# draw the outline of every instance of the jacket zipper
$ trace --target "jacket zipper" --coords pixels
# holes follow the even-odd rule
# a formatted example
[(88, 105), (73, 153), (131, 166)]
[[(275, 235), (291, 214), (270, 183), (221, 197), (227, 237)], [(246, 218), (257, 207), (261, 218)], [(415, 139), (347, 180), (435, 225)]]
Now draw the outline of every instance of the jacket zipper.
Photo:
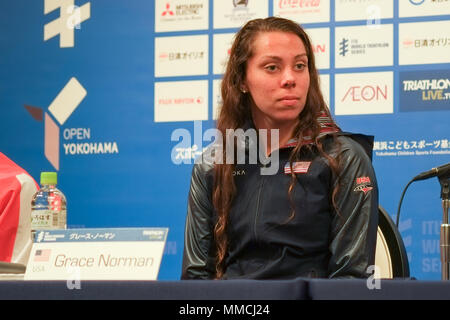
[(257, 203), (255, 215), (254, 222), (254, 233), (255, 241), (259, 240), (258, 239), (257, 230), (257, 222), (259, 214), (260, 198), (264, 184), (265, 179), (263, 175), (261, 181), (257, 199)]

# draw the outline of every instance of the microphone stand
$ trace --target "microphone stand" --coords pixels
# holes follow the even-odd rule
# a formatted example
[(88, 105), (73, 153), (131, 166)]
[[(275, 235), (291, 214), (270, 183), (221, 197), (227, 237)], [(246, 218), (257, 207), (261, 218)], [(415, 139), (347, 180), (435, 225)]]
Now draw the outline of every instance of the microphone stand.
[(448, 175), (438, 176), (441, 186), (441, 195), (443, 211), (443, 221), (441, 227), (440, 240), (441, 262), (441, 268), (442, 280), (449, 280), (450, 266), (450, 226), (448, 212), (449, 207), (450, 203), (449, 199), (450, 187), (450, 174), (446, 174)]

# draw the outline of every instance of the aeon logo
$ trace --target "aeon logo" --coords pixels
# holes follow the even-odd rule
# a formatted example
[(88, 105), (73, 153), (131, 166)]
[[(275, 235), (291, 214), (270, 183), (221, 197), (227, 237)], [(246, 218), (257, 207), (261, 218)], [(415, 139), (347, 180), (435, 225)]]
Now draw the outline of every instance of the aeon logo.
[[(45, 112), (44, 126), (44, 153), (47, 159), (57, 171), (59, 169), (60, 131), (60, 127), (52, 118), (49, 113), (62, 125), (64, 124), (69, 117), (75, 110), (86, 96), (87, 92), (74, 76), (69, 81), (59, 93), (50, 105), (48, 109), (49, 112)], [(43, 121), (43, 113), (42, 108), (25, 105), (26, 108), (34, 119), (39, 121)]]
[(324, 43), (322, 44), (318, 44), (312, 45), (313, 52), (316, 54), (321, 53), (326, 53), (327, 49), (326, 51), (326, 44)]
[(372, 101), (387, 100), (388, 96), (388, 92), (387, 85), (381, 86), (377, 85), (375, 86), (367, 85), (363, 87), (359, 86), (351, 86), (347, 91), (345, 95), (341, 101), (349, 100), (354, 102), (365, 101), (367, 102)]
[(301, 7), (299, 8), (310, 7), (316, 7), (320, 6), (320, 0), (279, 0), (278, 4), (280, 9), (296, 8)]
[(74, 29), (80, 29), (80, 24), (90, 18), (90, 4), (89, 2), (79, 7), (74, 5), (74, 0), (45, 0), (44, 5), (44, 14), (47, 14), (59, 8), (60, 10), (60, 17), (44, 25), (44, 42), (60, 34), (60, 48), (74, 47)]

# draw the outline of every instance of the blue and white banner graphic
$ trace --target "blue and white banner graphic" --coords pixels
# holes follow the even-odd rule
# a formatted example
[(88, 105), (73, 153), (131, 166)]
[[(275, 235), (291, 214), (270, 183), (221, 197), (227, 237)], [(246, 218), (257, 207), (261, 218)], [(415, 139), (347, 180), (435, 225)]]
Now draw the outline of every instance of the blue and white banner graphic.
[[(221, 100), (219, 87), (234, 34), (247, 20), (276, 15), (289, 18), (303, 25), (311, 37), (319, 71), (322, 91), (333, 115), (343, 130), (375, 135), (373, 161), (380, 189), (380, 203), (394, 219), (402, 190), (411, 178), (420, 173), (450, 161), (450, 1), (414, 0), (387, 1), (383, 0), (117, 0), (5, 0), (0, 2), (0, 151), (24, 168), (38, 181), (41, 171), (58, 171), (58, 185), (68, 198), (67, 219), (69, 228), (165, 227), (170, 228), (158, 279), (180, 279), (185, 218), (191, 171), (194, 160), (211, 141), (208, 129), (214, 128)], [(399, 226), (410, 259), (411, 275), (419, 279), (440, 279), (439, 227), (442, 217), (439, 181), (435, 178), (411, 184), (403, 202)]]

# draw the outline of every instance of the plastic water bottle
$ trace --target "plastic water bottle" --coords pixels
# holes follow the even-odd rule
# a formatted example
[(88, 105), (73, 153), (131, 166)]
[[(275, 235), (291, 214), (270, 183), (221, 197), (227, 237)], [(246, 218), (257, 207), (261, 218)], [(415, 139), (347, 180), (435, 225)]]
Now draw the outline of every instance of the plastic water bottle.
[(59, 229), (67, 229), (67, 218), (66, 199), (64, 195), (60, 190), (56, 188), (57, 182), (57, 172), (41, 172), (40, 180), (41, 188), (33, 195), (31, 203), (31, 232), (32, 240), (34, 240), (35, 232), (38, 229), (50, 230)]

